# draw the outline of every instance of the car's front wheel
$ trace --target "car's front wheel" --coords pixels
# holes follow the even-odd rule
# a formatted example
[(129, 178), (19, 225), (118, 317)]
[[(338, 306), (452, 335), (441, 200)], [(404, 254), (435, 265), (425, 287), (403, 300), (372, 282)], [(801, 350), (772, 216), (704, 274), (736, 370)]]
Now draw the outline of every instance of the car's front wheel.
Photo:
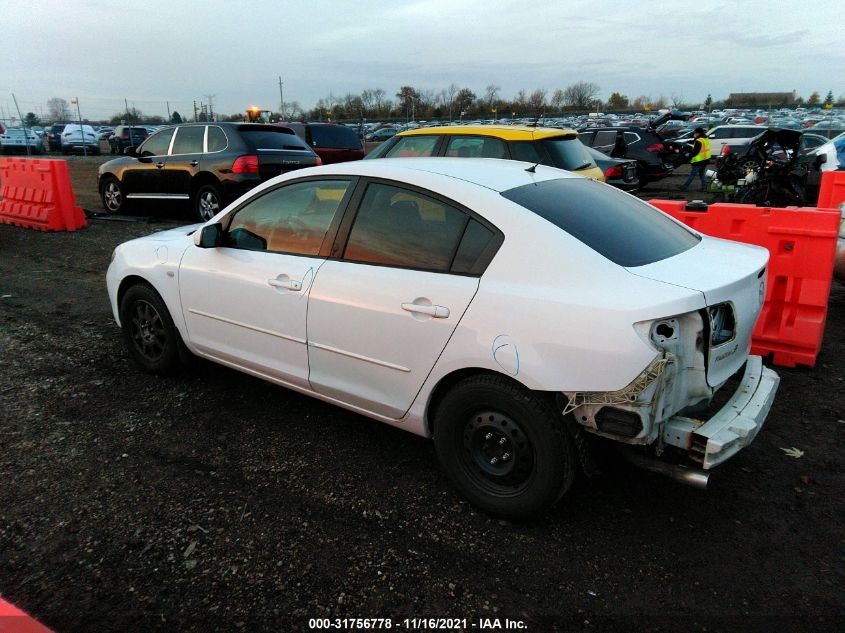
[(107, 176), (101, 186), (101, 199), (104, 209), (109, 213), (118, 213), (126, 209), (126, 201), (122, 187), (119, 181), (114, 176)]
[(223, 200), (220, 188), (214, 184), (206, 184), (199, 187), (194, 196), (194, 208), (196, 217), (202, 222), (206, 222), (216, 215), (221, 209)]
[(120, 313), (121, 325), (128, 351), (136, 363), (147, 373), (165, 374), (170, 373), (180, 366), (180, 341), (179, 334), (163, 301), (156, 291), (146, 284), (136, 284), (127, 290), (120, 303)]
[(569, 489), (576, 475), (577, 461), (573, 441), (564, 427), (564, 421), (551, 402), (503, 376), (479, 375), (461, 381), (443, 398), (436, 412), (434, 431), (435, 448), (444, 470), (457, 488), (471, 503), (490, 514), (511, 519), (524, 518), (548, 509)]

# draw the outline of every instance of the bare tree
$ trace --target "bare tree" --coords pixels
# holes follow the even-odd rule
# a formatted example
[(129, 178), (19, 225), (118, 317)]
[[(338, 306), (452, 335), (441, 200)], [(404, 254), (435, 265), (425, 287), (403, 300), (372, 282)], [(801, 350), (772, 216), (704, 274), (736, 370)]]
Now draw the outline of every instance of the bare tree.
[(528, 99), (529, 106), (536, 113), (541, 113), (545, 108), (547, 91), (544, 89), (535, 89)]
[(381, 115), (384, 108), (388, 113), (392, 108), (392, 104), (388, 100), (386, 103), (386, 94), (385, 90), (380, 88), (372, 90), (372, 95), (377, 117)]
[(567, 87), (564, 92), (564, 102), (571, 107), (582, 110), (589, 110), (601, 88), (597, 84), (590, 82), (580, 81)]
[(455, 97), (455, 104), (459, 111), (466, 111), (476, 99), (476, 95), (468, 88), (464, 88), (459, 91)]
[(559, 111), (564, 103), (565, 99), (564, 91), (560, 89), (556, 89), (553, 94), (549, 102), (549, 104), (554, 111)]
[(375, 102), (374, 95), (374, 91), (371, 89), (365, 89), (361, 94), (361, 100), (364, 111), (366, 115), (369, 115), (373, 107)]
[(679, 94), (673, 93), (671, 96), (671, 102), (674, 109), (680, 109), (684, 103), (683, 94)]
[(452, 82), (442, 93), (444, 106), (448, 109), (450, 122), (452, 119), (452, 111), (456, 96), (460, 90), (459, 86)]
[(500, 86), (493, 84), (489, 84), (485, 89), (484, 97), (484, 101), (489, 109), (492, 109), (495, 103), (498, 98), (498, 95), (501, 89)]
[(53, 121), (58, 122), (68, 120), (72, 117), (69, 104), (64, 98), (54, 97), (47, 101), (48, 116)]

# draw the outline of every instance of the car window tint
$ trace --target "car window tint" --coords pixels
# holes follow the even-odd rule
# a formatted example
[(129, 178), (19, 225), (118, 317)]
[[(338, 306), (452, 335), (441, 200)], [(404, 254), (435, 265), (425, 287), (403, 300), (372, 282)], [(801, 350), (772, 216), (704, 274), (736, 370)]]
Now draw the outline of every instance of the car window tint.
[(542, 217), (616, 264), (628, 267), (640, 266), (662, 260), (692, 248), (699, 242), (700, 238), (653, 207), (612, 187), (587, 179), (568, 178), (545, 181), (504, 191), (501, 195)]
[(341, 149), (350, 149), (361, 150), (361, 143), (355, 131), (348, 127), (341, 125), (311, 125), (311, 131), (313, 147)]
[(384, 184), (370, 184), (366, 191), (351, 229), (344, 256), (348, 260), (435, 271), (448, 271), (458, 243), (462, 236), (467, 217), (463, 212), (423, 194)]
[(639, 141), (640, 137), (636, 133), (630, 132), (625, 132), (623, 136), (626, 143), (630, 145)]
[(558, 138), (542, 140), (542, 142), (550, 155), (554, 166), (562, 169), (573, 170), (595, 167), (595, 163), (582, 144), (577, 138)]
[(435, 146), (439, 138), (437, 135), (415, 135), (400, 138), (396, 144), (384, 154), (384, 157), (422, 157), (431, 156)]
[(446, 156), (453, 157), (490, 158), (509, 158), (503, 140), (493, 137), (469, 136), (452, 136), (449, 141), (446, 152)]
[(730, 128), (720, 128), (712, 131), (710, 137), (714, 139), (721, 139), (730, 138), (731, 134)]
[(237, 248), (288, 253), (313, 256), (318, 255), (325, 235), (350, 184), (349, 180), (327, 180), (296, 183), (273, 190), (250, 202), (236, 213), (228, 227), (226, 245)]
[(203, 142), (205, 131), (205, 126), (190, 126), (177, 128), (176, 136), (171, 154), (173, 155), (199, 153), (203, 153)]
[(512, 159), (522, 161), (533, 163), (537, 163), (542, 161), (540, 150), (536, 144), (532, 141), (520, 141), (518, 142), (511, 142), (509, 143)]
[(611, 145), (615, 144), (616, 131), (600, 131), (596, 133), (595, 139), (593, 143), (594, 146), (598, 146)]
[(579, 138), (584, 144), (588, 144), (592, 145), (592, 141), (596, 132), (587, 130), (588, 131), (579, 132)]
[(494, 233), (474, 219), (470, 219), (459, 246), (452, 267), (452, 272), (459, 273), (468, 273), (472, 271), (479, 258), (493, 237)]
[(237, 129), (251, 151), (272, 150), (287, 150), (313, 152), (308, 145), (290, 129), (281, 127), (265, 126), (242, 126)]
[(221, 151), (227, 147), (227, 138), (224, 132), (220, 127), (214, 126), (209, 126), (208, 130), (207, 147), (207, 152), (212, 152)]
[(170, 128), (161, 131), (148, 138), (139, 149), (139, 156), (162, 156), (166, 155), (173, 135), (174, 129)]

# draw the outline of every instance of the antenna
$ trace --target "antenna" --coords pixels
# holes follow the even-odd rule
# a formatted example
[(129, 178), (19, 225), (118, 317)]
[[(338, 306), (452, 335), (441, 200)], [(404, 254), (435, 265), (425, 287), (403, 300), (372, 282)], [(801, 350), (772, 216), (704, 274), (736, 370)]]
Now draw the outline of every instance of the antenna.
[(526, 172), (532, 173), (536, 173), (536, 169), (541, 163), (539, 160), (538, 162), (534, 164), (530, 167), (525, 169)]

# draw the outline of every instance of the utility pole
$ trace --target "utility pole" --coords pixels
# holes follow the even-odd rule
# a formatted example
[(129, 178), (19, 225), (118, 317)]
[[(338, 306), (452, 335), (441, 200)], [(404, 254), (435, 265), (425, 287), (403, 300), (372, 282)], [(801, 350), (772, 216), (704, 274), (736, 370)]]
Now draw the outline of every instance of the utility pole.
[(168, 116), (168, 122), (170, 122), (171, 118), (171, 113), (169, 105), (169, 101), (166, 101), (166, 105)]
[(131, 120), (130, 114), (129, 112), (128, 101), (125, 97), (124, 101), (125, 101), (126, 114), (127, 118), (126, 120), (127, 124), (131, 126), (132, 125)]
[(71, 103), (76, 105), (77, 109), (79, 124), (81, 141), (83, 148), (83, 153), (84, 157), (87, 157), (87, 147), (85, 141), (85, 136), (84, 132), (83, 125), (79, 103), (77, 95), (71, 102)]
[(285, 106), (283, 94), (283, 82), (281, 76), (278, 77), (279, 80), (280, 98), (280, 111), (282, 118), (282, 120), (286, 120), (285, 110)]
[(207, 115), (209, 120), (214, 120), (213, 98), (216, 97), (216, 94), (208, 95), (204, 95), (208, 103), (208, 113)]
[(194, 119), (196, 123), (198, 120), (198, 112), (197, 103), (195, 99), (193, 102)]
[[(31, 156), (29, 141), (29, 130), (26, 125), (26, 123), (22, 115), (15, 95), (12, 93), (13, 100), (15, 104), (18, 114), (21, 120), (21, 124), (24, 131), (24, 135), (27, 154), (27, 158)], [(84, 147), (84, 138), (83, 140), (83, 149)]]

